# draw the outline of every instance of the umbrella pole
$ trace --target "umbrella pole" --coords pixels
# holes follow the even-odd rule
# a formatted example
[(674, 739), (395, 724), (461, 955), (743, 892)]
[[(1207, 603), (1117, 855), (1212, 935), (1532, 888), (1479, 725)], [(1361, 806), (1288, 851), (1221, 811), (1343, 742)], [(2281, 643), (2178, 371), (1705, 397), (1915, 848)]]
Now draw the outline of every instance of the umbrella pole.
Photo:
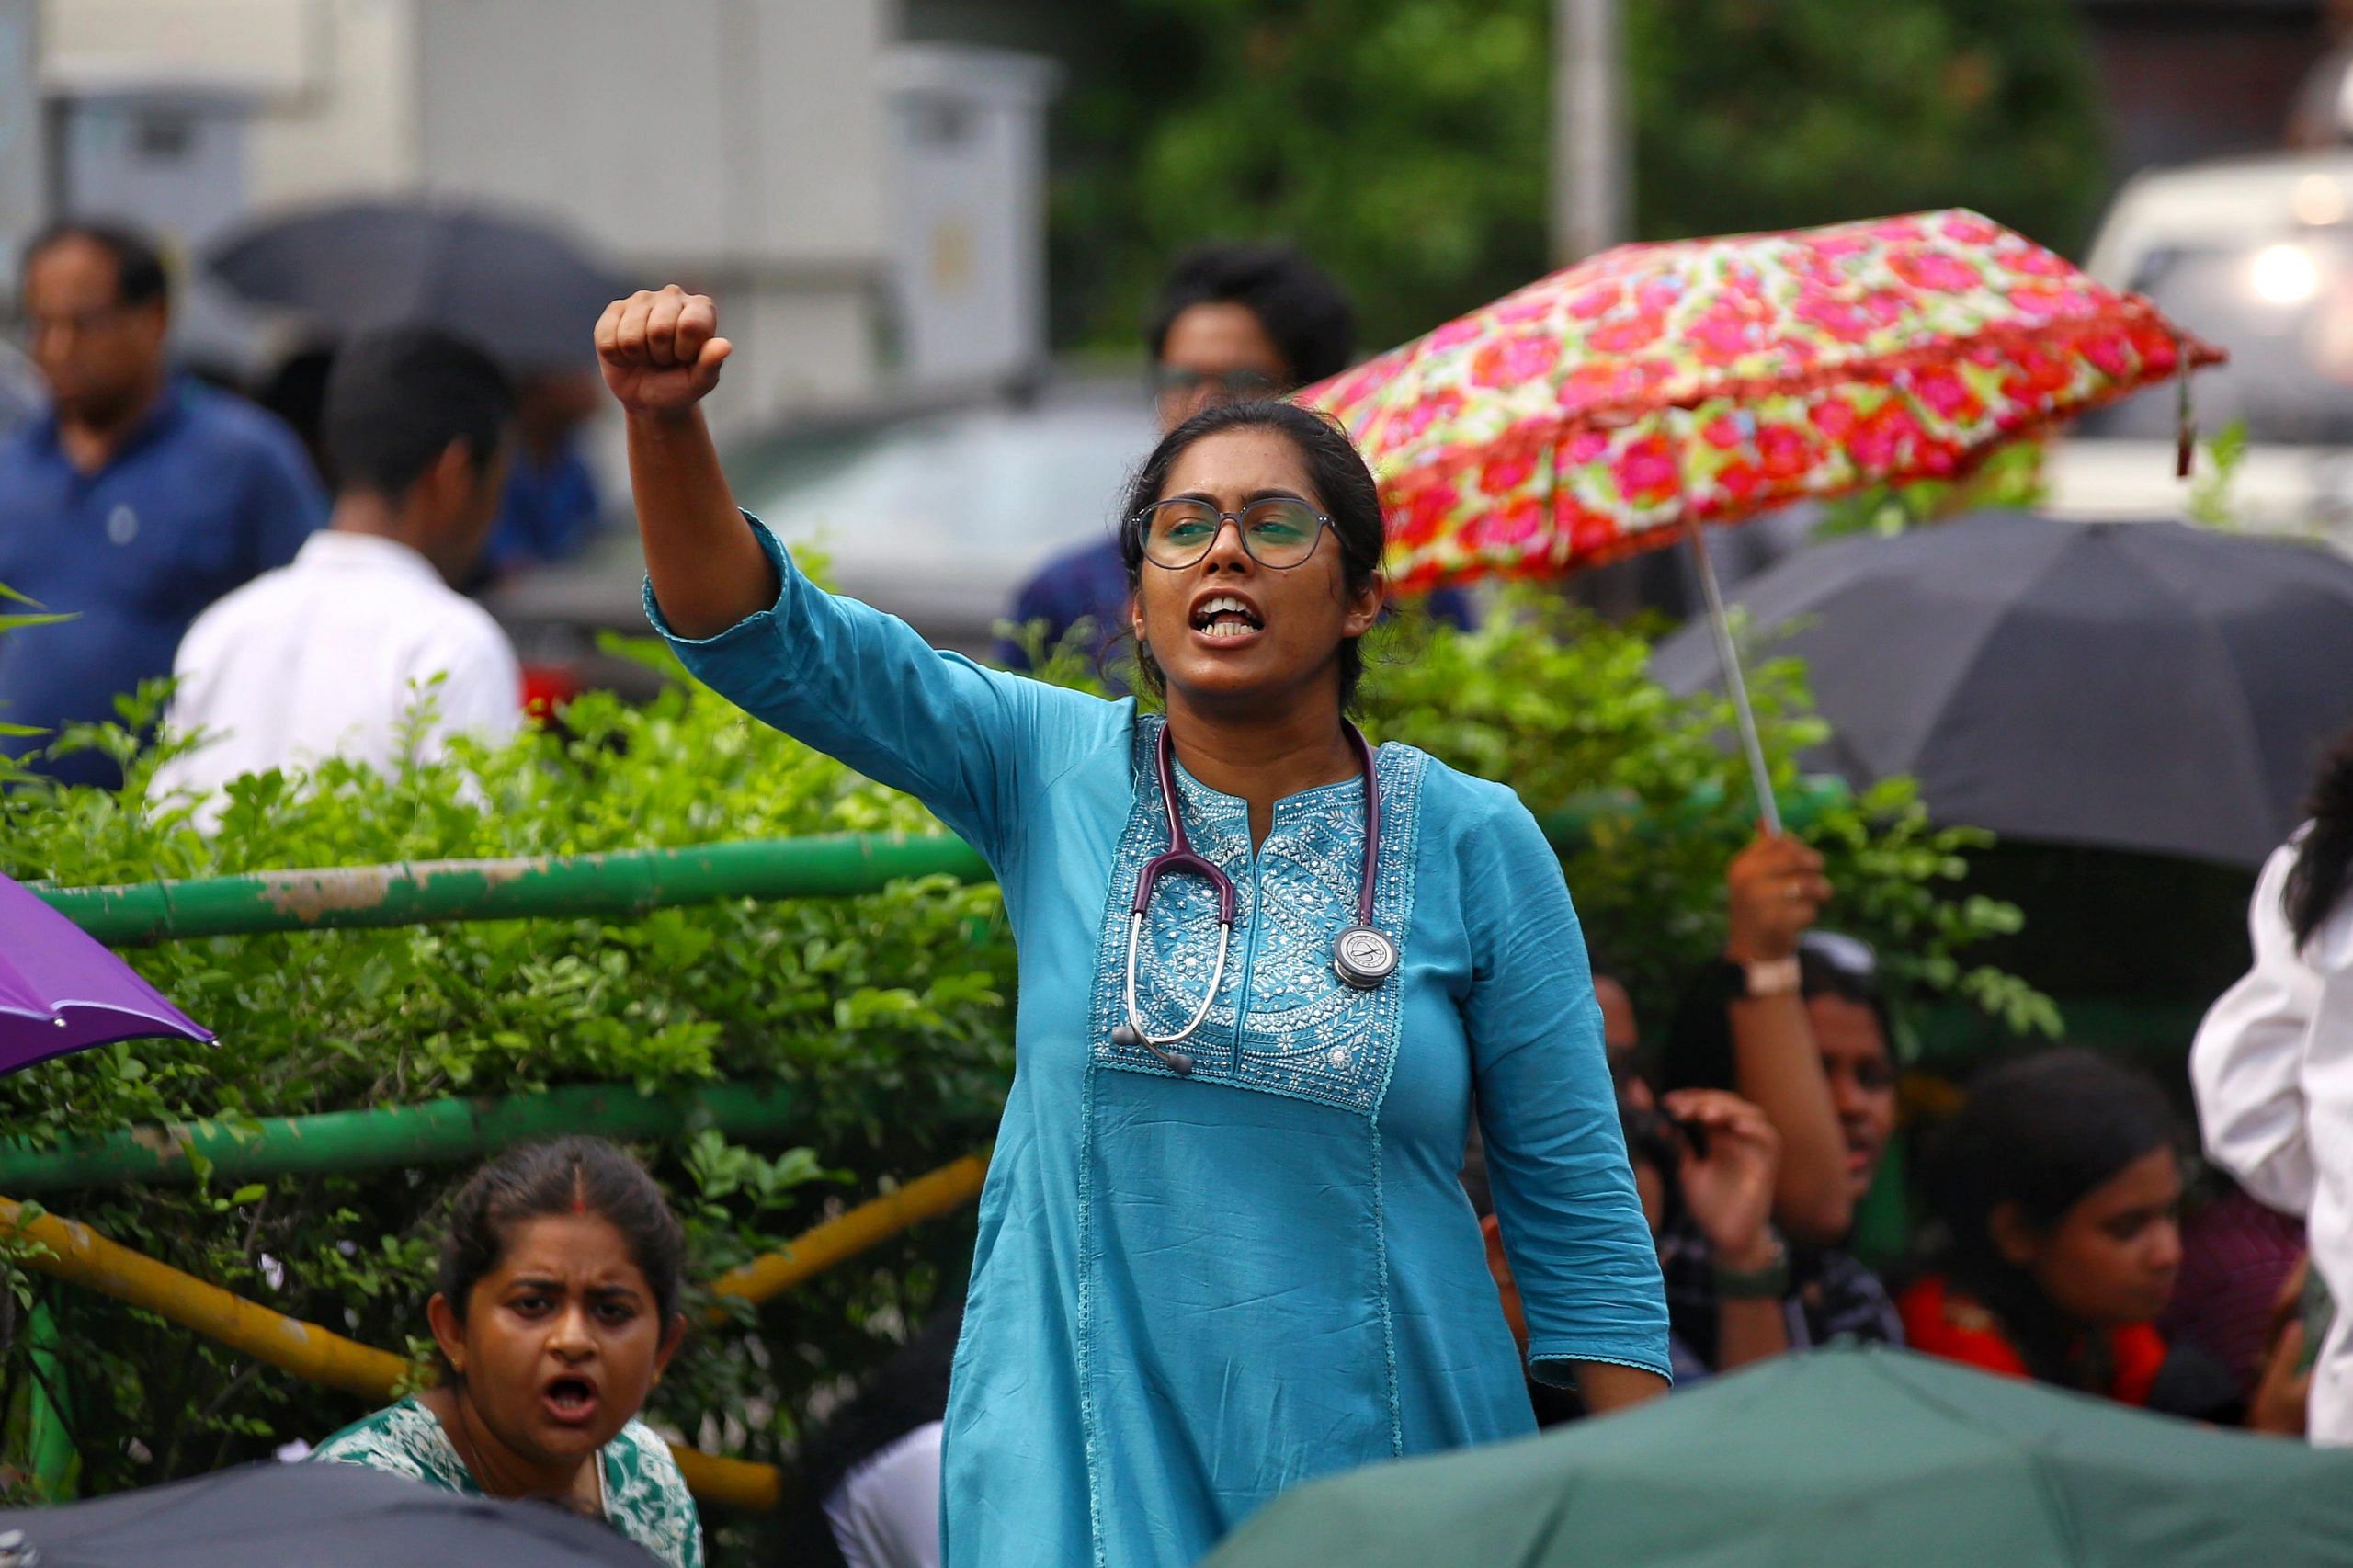
[(1782, 832), (1782, 824), (1717, 577), (1704, 540), (1705, 525), (1694, 522), (1686, 527), (1687, 535), (1700, 582), (1727, 690), (1734, 708), (1738, 728), (1757, 799), (1760, 818), (1768, 834), (1778, 836)]

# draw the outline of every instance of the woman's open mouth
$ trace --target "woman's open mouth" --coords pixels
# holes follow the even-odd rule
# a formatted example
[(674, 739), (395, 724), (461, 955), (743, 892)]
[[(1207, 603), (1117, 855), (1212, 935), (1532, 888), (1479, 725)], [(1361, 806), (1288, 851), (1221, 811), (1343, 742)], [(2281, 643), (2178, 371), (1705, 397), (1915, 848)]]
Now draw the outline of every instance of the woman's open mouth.
[(542, 1403), (551, 1417), (559, 1424), (569, 1426), (587, 1425), (594, 1417), (600, 1403), (596, 1385), (586, 1377), (565, 1375), (551, 1380), (542, 1390)]
[(1255, 608), (1238, 597), (1222, 595), (1204, 599), (1193, 611), (1189, 624), (1197, 634), (1214, 642), (1235, 642), (1254, 636), (1264, 629), (1264, 622)]

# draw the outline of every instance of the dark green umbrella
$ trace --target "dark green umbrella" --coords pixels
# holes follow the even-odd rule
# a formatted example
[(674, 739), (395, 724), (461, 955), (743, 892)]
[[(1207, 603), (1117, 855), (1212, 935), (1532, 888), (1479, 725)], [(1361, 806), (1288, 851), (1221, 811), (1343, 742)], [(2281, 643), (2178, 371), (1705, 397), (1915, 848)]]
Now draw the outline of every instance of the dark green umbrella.
[(2280, 1568), (2353, 1563), (2353, 1454), (2219, 1431), (1898, 1351), (1836, 1348), (1774, 1361), (1649, 1405), (1526, 1441), (1366, 1469), (1299, 1489), (1246, 1523), (1201, 1568), (1534, 1568), (1552, 1564), (1624, 1568)]

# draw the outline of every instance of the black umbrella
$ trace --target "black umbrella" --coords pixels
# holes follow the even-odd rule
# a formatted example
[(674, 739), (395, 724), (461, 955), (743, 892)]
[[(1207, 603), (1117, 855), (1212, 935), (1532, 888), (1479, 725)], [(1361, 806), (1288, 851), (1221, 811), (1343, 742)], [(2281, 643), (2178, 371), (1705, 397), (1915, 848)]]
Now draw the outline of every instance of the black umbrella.
[(593, 356), (593, 327), (603, 308), (625, 290), (562, 233), (531, 222), (482, 209), (419, 201), (360, 201), (305, 210), (248, 224), (213, 248), (210, 267), (237, 292), (255, 302), (297, 310), (337, 335), (397, 324), (434, 324), (473, 339), (517, 369), (548, 369), (586, 363)]
[[(1884, 539), (1865, 536), (1807, 549), (1742, 586), (1751, 637), (1805, 659), (1814, 696), (1836, 737), (1820, 760), (1860, 787), (1893, 774), (1914, 774), (1934, 815), (2029, 840), (2169, 854), (2236, 865), (2256, 866), (2300, 821), (2298, 804), (2327, 740), (2353, 722), (2353, 563), (2313, 545), (2200, 530), (2174, 523), (2070, 524), (2024, 513), (1993, 513)], [(1716, 654), (1705, 627), (1693, 627), (1662, 643), (1652, 667), (1664, 685), (1687, 693), (1717, 680)]]
[(350, 1465), (264, 1463), (172, 1484), (60, 1506), (0, 1511), (0, 1568), (250, 1568), (256, 1564), (301, 1564), (308, 1568), (407, 1568), (418, 1562), (498, 1563), (501, 1568), (569, 1568), (581, 1563), (644, 1568), (655, 1559), (608, 1527), (544, 1504), (502, 1502), (446, 1493), (389, 1473)]

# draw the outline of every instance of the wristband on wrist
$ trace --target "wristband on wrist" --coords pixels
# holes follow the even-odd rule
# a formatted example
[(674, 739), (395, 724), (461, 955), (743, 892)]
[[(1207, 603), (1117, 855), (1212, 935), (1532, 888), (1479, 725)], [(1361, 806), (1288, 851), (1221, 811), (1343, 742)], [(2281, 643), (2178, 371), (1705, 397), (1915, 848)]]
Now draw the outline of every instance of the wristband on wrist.
[(1787, 1247), (1777, 1234), (1771, 1238), (1773, 1252), (1770, 1262), (1755, 1269), (1733, 1269), (1717, 1263), (1712, 1269), (1712, 1280), (1716, 1298), (1725, 1301), (1779, 1300), (1787, 1295), (1790, 1285), (1790, 1271)]
[(1744, 961), (1729, 958), (1721, 960), (1732, 1000), (1756, 1000), (1777, 996), (1796, 994), (1801, 991), (1802, 972), (1799, 960), (1793, 955), (1778, 960)]

